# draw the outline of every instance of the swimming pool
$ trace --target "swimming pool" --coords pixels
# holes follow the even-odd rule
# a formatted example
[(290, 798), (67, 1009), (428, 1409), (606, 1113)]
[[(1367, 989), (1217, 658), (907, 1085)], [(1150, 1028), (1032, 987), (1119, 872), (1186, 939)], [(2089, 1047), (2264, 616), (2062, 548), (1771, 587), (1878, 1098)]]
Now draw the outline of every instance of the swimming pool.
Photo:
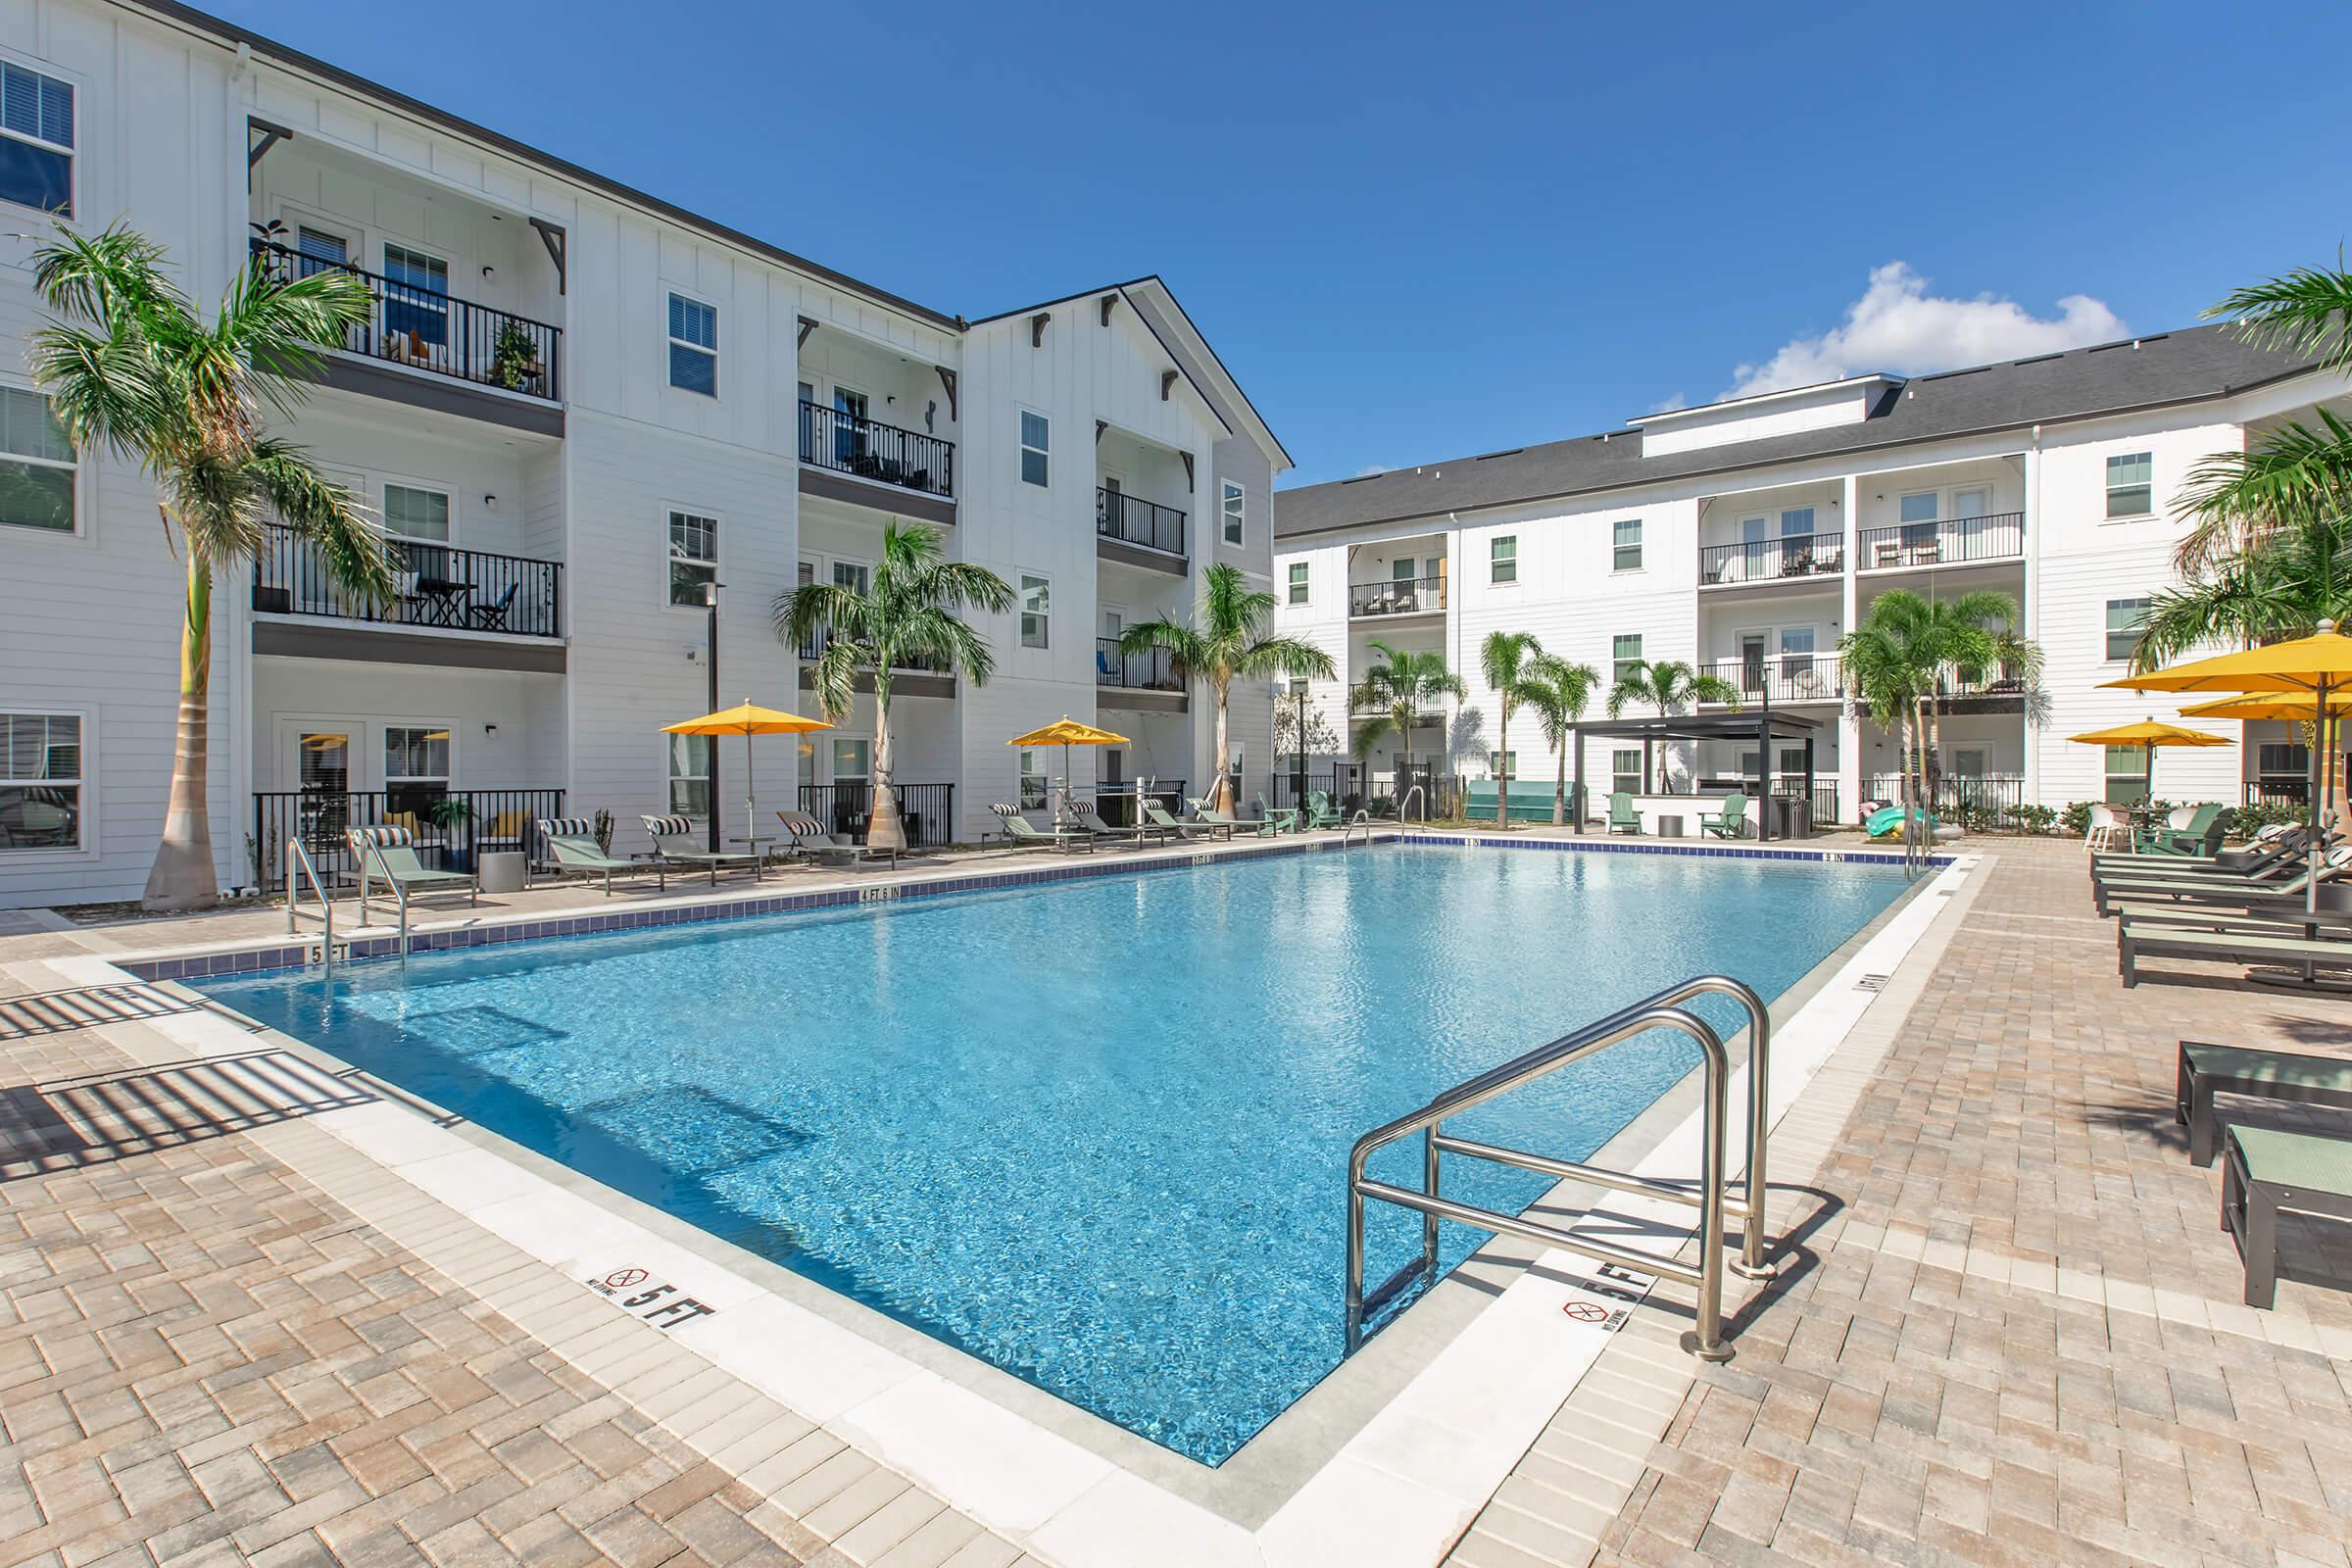
[[(569, 1166), (897, 1318), (1187, 1456), (1217, 1464), (1341, 1360), (1344, 1159), (1353, 1138), (1457, 1080), (1691, 973), (1719, 969), (1776, 997), (1903, 892), (1900, 870), (1878, 864), (1399, 846), (1220, 861), (1207, 866), (831, 911), (470, 950), (337, 971), (199, 982), (218, 999)], [(1695, 1051), (1678, 1037), (1653, 1034), (1461, 1118), (1462, 1133), (1584, 1158), (1689, 1070)], [(1447, 1191), (1486, 1206), (1518, 1207), (1541, 1194), (1544, 1178), (1468, 1163), (1447, 1168)], [(1368, 1276), (1379, 1280), (1417, 1247), (1418, 1220), (1375, 1206)], [(1465, 1257), (1484, 1236), (1448, 1225), (1444, 1262)], [(1740, 1017), (1711, 998), (1699, 1007), (1728, 1032)], [(1407, 1177), (1418, 1152), (1399, 1145), (1388, 1175)]]

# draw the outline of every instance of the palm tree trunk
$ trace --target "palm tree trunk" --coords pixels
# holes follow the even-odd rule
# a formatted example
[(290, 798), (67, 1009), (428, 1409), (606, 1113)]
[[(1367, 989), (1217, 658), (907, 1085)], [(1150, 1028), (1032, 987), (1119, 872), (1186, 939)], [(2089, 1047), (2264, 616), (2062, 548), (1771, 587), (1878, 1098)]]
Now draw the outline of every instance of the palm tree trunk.
[(208, 773), (211, 570), (192, 548), (189, 557), (180, 655), (180, 676), (174, 766), (162, 834), (141, 904), (148, 912), (171, 912), (209, 907), (218, 903), (219, 882), (209, 831)]
[(1230, 815), (1235, 812), (1237, 803), (1229, 768), (1230, 750), (1229, 745), (1228, 681), (1215, 681), (1213, 687), (1216, 701), (1213, 733), (1214, 751), (1212, 760), (1215, 782), (1210, 794), (1214, 810)]
[(1510, 706), (1508, 698), (1503, 696), (1498, 703), (1499, 716), (1499, 730), (1497, 750), (1497, 830), (1507, 830), (1508, 822), (1509, 762), (1510, 759), (1508, 732)]
[(869, 848), (903, 851), (907, 847), (904, 826), (893, 785), (894, 765), (890, 722), (890, 693), (887, 672), (877, 671), (875, 682), (876, 729), (867, 836)]
[(1566, 744), (1564, 740), (1558, 750), (1558, 769), (1555, 781), (1555, 794), (1552, 823), (1555, 827), (1565, 825), (1565, 810), (1567, 772)]

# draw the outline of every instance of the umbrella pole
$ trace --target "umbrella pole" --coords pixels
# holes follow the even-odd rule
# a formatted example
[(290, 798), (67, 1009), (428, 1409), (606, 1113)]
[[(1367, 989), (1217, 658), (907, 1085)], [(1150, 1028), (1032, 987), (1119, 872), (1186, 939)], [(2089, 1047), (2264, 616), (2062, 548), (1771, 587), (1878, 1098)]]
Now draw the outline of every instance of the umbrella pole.
[(756, 786), (754, 778), (752, 735), (748, 727), (745, 732), (746, 749), (747, 819), (747, 846), (757, 854), (757, 845), (752, 842), (757, 836), (756, 815)]

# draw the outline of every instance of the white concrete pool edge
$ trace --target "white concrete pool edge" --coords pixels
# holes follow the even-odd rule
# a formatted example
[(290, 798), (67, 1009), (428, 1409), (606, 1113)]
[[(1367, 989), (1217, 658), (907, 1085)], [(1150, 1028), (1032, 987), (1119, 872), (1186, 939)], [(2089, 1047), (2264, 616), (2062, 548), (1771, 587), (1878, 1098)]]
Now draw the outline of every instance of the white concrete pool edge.
[[(1577, 1322), (1562, 1312), (1592, 1266), (1566, 1252), (1548, 1252), (1465, 1328), (1255, 1531), (1249, 1530), (963, 1387), (396, 1103), (381, 1102), (303, 1119), (350, 1151), (351, 1159), (291, 1158), (297, 1172), (422, 1256), (461, 1227), (476, 1226), (569, 1280), (568, 1299), (538, 1290), (491, 1302), (510, 1313), (599, 1302), (586, 1284), (625, 1264), (718, 1310), (668, 1333), (677, 1345), (911, 1480), (1043, 1560), (1072, 1568), (1109, 1564), (1426, 1565), (1445, 1556), (1611, 1341), (1606, 1327)], [(1964, 855), (1905, 902), (1775, 1034), (1771, 1101), (1776, 1123), (1878, 999), (1861, 981), (1894, 971), (1982, 861)], [(200, 1056), (250, 1052), (253, 1032), (216, 1011), (144, 1020), (139, 1026)], [(1640, 1228), (1668, 1251), (1690, 1230), (1688, 1209), (1619, 1199), (1587, 1215), (1584, 1225)], [(599, 1347), (562, 1348), (582, 1372), (616, 1383), (644, 1355), (644, 1345), (617, 1333)], [(1693, 1111), (1638, 1165), (1642, 1174), (1687, 1177), (1696, 1169), (1697, 1118)], [(47, 959), (51, 971), (80, 984), (116, 984), (129, 978), (107, 957)], [(1736, 1103), (1745, 1094), (1743, 1072), (1731, 1085)], [(387, 1189), (386, 1170), (411, 1191)]]

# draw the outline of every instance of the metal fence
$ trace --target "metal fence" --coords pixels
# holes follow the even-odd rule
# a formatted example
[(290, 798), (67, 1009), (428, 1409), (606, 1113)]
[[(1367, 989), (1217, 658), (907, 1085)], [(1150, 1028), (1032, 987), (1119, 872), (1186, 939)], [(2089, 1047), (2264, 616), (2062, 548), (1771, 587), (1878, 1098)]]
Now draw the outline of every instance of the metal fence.
[(372, 603), (348, 594), (328, 573), (307, 542), (291, 528), (270, 524), (253, 575), (252, 606), (256, 612), (338, 617), (386, 624), (471, 630), (546, 638), (562, 636), (562, 564), (407, 540), (391, 540), (395, 590), (390, 600)]
[(274, 277), (284, 280), (334, 268), (365, 280), (373, 303), (367, 318), (346, 327), (344, 348), (350, 353), (551, 401), (560, 401), (562, 328), (447, 294), (446, 290), (399, 280), (256, 238), (250, 248)]
[[(2011, 809), (2024, 804), (2025, 778), (2021, 775), (2000, 774), (1975, 775), (1944, 773), (1935, 778), (1931, 809), (1941, 815), (1956, 815), (1966, 811), (1990, 811), (2004, 826), (2012, 823)], [(1867, 780), (1866, 797), (1875, 800), (1898, 803), (1904, 799), (1904, 775), (1875, 774)]]
[(1840, 700), (1844, 694), (1842, 662), (1837, 654), (1785, 653), (1710, 662), (1699, 666), (1699, 673), (1719, 677), (1738, 691), (1743, 706)]
[(1105, 488), (1098, 488), (1098, 536), (1180, 556), (1186, 553), (1186, 513)]
[(943, 497), (953, 495), (955, 447), (952, 441), (872, 420), (804, 399), (799, 404), (799, 458), (811, 466)]
[[(956, 824), (953, 805), (954, 784), (894, 784), (892, 786), (909, 849), (936, 848), (955, 842)], [(815, 818), (829, 832), (848, 835), (853, 842), (864, 844), (871, 812), (872, 785), (866, 782), (848, 782), (825, 785), (806, 784), (799, 786), (800, 810)]]
[(402, 826), (414, 833), (421, 860), (446, 869), (469, 869), (477, 854), (498, 851), (534, 851), (537, 847), (536, 820), (564, 816), (564, 790), (534, 788), (453, 791), (430, 785), (413, 785), (372, 792), (299, 791), (256, 793), (250, 857), (257, 883), (266, 890), (283, 886), (285, 844), (298, 838), (324, 880), (331, 884), (356, 882), (358, 866), (343, 838), (346, 827)]
[(1357, 616), (1375, 616), (1442, 611), (1446, 608), (1446, 579), (1440, 574), (1352, 585), (1349, 590), (1351, 614)]
[(1859, 530), (1857, 569), (1887, 569), (2015, 558), (2023, 555), (2024, 514), (2016, 513), (1878, 526)]
[(1164, 647), (1121, 654), (1118, 638), (1097, 638), (1097, 685), (1103, 687), (1182, 693), (1187, 685), (1177, 670), (1172, 651)]
[(1780, 580), (1821, 574), (1837, 574), (1843, 569), (1844, 536), (1838, 531), (1702, 547), (1700, 555), (1700, 583), (1712, 585)]

